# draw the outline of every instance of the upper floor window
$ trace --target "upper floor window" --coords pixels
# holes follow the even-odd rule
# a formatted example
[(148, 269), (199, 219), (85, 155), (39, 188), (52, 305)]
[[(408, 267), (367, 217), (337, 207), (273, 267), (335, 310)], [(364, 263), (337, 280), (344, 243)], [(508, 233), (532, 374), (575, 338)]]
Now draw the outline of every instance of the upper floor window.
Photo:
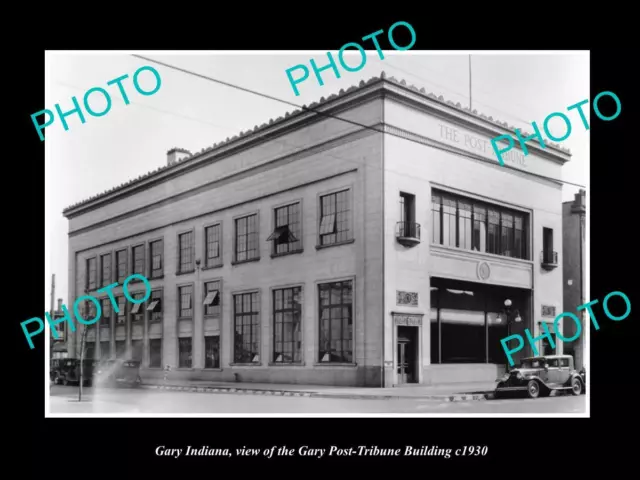
[(150, 278), (157, 278), (162, 277), (163, 273), (163, 240), (157, 240), (150, 243), (151, 274)]
[(101, 308), (102, 312), (100, 320), (100, 325), (110, 326), (111, 312), (111, 301), (109, 297), (101, 299)]
[(529, 226), (529, 215), (525, 213), (499, 206), (489, 204), (447, 193), (434, 191), (432, 198), (431, 218), (432, 242), (436, 244), (523, 259), (529, 259), (529, 250), (527, 246), (527, 234)]
[(132, 248), (132, 261), (133, 269), (132, 274), (137, 274), (144, 275), (145, 258), (144, 253), (144, 245), (139, 245)]
[(345, 190), (320, 197), (320, 224), (319, 229), (320, 241), (320, 245), (329, 245), (343, 242), (350, 239), (350, 231), (351, 215), (349, 194), (349, 190)]
[(101, 256), (100, 259), (101, 281), (101, 286), (103, 287), (109, 285), (111, 282), (111, 254), (109, 253)]
[(118, 311), (116, 319), (117, 324), (126, 324), (127, 306), (126, 298), (123, 296), (118, 296), (114, 298), (116, 298), (116, 302), (118, 306)]
[[(144, 303), (132, 303), (130, 312), (132, 316), (132, 322), (142, 322), (144, 315)], [(133, 299), (140, 300), (146, 295), (142, 292), (138, 292), (133, 295)]]
[(275, 228), (273, 232), (266, 240), (273, 242), (273, 253), (280, 254), (299, 251), (302, 249), (301, 230), (301, 223), (300, 202), (274, 209), (275, 223)]
[(116, 257), (117, 279), (118, 283), (122, 284), (127, 276), (127, 250), (121, 250), (116, 252)]
[(186, 232), (179, 235), (178, 239), (179, 247), (179, 254), (178, 273), (190, 272), (194, 270), (194, 255), (193, 232)]
[(147, 311), (151, 311), (151, 317), (149, 318), (149, 322), (162, 322), (162, 313), (163, 309), (162, 300), (162, 290), (155, 290), (151, 292), (150, 297), (148, 301)]
[(258, 239), (258, 218), (257, 214), (253, 214), (235, 220), (235, 260), (237, 262), (259, 258)]
[(207, 282), (204, 284), (205, 288), (205, 299), (203, 303), (205, 308), (204, 309), (204, 315), (209, 316), (220, 316), (221, 312), (220, 297), (221, 281), (218, 280), (216, 281)]
[(222, 242), (221, 233), (221, 224), (216, 224), (205, 228), (205, 246), (206, 250), (205, 261), (205, 267), (210, 267), (222, 264), (221, 240)]
[(92, 290), (96, 289), (97, 285), (96, 276), (97, 275), (96, 268), (96, 258), (94, 257), (86, 260), (86, 290)]
[(188, 285), (186, 286), (182, 286), (178, 288), (179, 314), (179, 318), (183, 318), (188, 319), (192, 318), (193, 314), (193, 285)]

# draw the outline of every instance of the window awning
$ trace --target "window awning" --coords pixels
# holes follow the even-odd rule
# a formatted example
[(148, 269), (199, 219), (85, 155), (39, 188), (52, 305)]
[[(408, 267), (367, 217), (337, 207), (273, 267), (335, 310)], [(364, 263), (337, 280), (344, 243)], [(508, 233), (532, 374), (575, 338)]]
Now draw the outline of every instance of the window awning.
[(134, 304), (131, 310), (131, 313), (134, 314), (138, 314), (139, 310), (142, 305), (142, 303), (136, 303), (138, 304)]
[(267, 241), (276, 241), (276, 244), (283, 244), (296, 242), (298, 240), (293, 234), (290, 230), (288, 224), (283, 226), (276, 227), (276, 228), (273, 232), (267, 239)]
[(148, 306), (146, 310), (148, 311), (155, 312), (160, 311), (160, 307), (159, 309), (160, 304), (160, 300), (153, 300)]
[(334, 233), (335, 229), (335, 223), (336, 218), (335, 214), (330, 214), (322, 217), (320, 228), (320, 235), (329, 234)]
[(214, 305), (214, 306), (219, 304), (219, 290), (215, 290), (208, 293), (203, 303), (204, 305), (209, 306)]

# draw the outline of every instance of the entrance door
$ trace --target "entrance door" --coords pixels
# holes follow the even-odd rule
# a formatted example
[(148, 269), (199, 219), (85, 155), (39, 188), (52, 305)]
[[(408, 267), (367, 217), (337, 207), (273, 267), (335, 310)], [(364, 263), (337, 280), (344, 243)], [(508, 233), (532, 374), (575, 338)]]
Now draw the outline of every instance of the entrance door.
[(397, 364), (398, 384), (417, 383), (418, 379), (416, 362), (417, 358), (417, 347), (416, 336), (417, 327), (410, 327), (398, 326), (397, 349)]

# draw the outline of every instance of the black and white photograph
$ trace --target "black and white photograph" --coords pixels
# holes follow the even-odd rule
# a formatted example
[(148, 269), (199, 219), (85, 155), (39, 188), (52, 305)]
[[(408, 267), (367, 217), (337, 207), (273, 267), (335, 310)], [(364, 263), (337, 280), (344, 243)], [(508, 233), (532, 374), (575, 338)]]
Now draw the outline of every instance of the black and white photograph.
[[(590, 51), (422, 51), (406, 47), (412, 37), (398, 25), (397, 46), (381, 37), (382, 49), (317, 51), (46, 51), (45, 106), (34, 120), (33, 142), (45, 141), (45, 305), (45, 395), (46, 417), (279, 416), (418, 417), (497, 416), (590, 417), (590, 316), (585, 306), (591, 299), (589, 288), (590, 124), (615, 115), (617, 96), (590, 97)], [(612, 317), (624, 315), (623, 298), (607, 299)], [(25, 327), (25, 337), (38, 329), (36, 322)]]

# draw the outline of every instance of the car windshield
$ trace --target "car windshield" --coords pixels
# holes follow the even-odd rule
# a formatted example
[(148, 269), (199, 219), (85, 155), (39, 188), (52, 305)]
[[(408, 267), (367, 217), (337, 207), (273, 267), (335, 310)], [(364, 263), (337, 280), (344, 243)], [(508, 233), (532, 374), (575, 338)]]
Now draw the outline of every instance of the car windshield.
[(520, 368), (543, 368), (544, 364), (544, 359), (526, 359), (528, 360), (523, 360), (521, 363)]

